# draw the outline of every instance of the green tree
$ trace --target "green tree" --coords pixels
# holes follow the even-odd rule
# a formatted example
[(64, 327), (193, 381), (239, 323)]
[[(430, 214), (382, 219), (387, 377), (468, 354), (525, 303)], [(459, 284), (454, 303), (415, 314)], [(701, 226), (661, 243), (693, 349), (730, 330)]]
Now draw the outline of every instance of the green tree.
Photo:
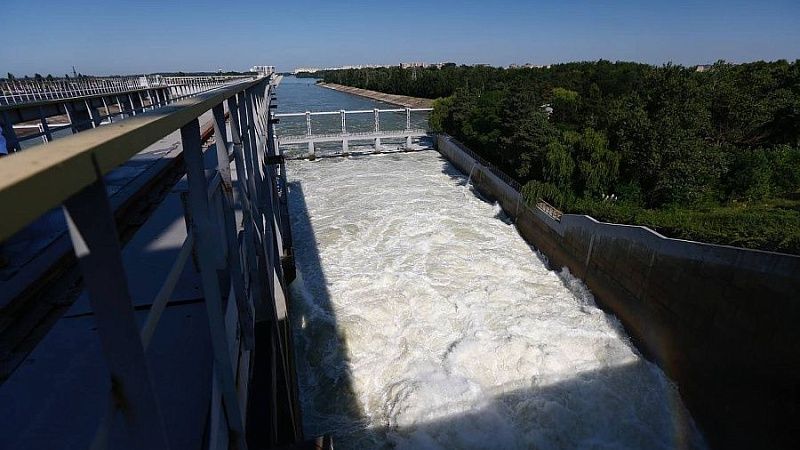
[[(324, 72), (325, 81), (405, 95), (439, 98), (430, 119), (433, 130), (447, 132), (521, 182), (526, 197), (533, 201), (542, 198), (568, 209), (596, 214), (607, 219), (641, 223), (678, 236), (766, 248), (800, 250), (800, 215), (796, 206), (800, 195), (800, 60), (733, 64), (719, 61), (706, 73), (672, 64), (662, 66), (602, 61), (559, 64), (546, 69), (505, 69), (486, 67), (449, 66), (441, 69), (402, 70), (398, 67)], [(598, 200), (603, 194), (618, 194), (619, 203)], [(548, 103), (555, 109), (549, 117), (541, 107)], [(743, 205), (759, 205), (760, 210), (742, 210)]]
[(556, 122), (566, 124), (574, 124), (578, 119), (580, 97), (578, 92), (560, 87), (557, 87), (552, 90), (552, 96), (551, 105), (553, 109), (553, 118)]
[(608, 141), (604, 134), (591, 128), (587, 128), (581, 133), (565, 132), (565, 141), (571, 146), (578, 172), (578, 191), (587, 196), (597, 197), (613, 193), (612, 189), (616, 184), (619, 170), (620, 154), (608, 148)]
[(435, 100), (433, 104), (433, 110), (429, 117), (429, 125), (432, 131), (437, 132), (443, 132), (449, 127), (448, 121), (451, 113), (451, 109), (455, 100), (452, 96)]

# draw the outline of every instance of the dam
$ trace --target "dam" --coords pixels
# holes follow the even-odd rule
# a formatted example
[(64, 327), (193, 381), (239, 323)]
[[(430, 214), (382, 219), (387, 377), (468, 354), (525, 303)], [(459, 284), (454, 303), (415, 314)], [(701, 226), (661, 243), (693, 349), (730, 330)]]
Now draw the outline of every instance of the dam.
[[(9, 295), (12, 284), (4, 279), (0, 361), (0, 447), (18, 449), (317, 448), (790, 448), (797, 425), (797, 293), (800, 288), (800, 257), (668, 238), (644, 227), (605, 223), (524, 198), (516, 182), (450, 136), (427, 129), (428, 108), (405, 108), (317, 86), (313, 80), (258, 74), (122, 117), (81, 128), (41, 146), (19, 147), (0, 163), (0, 249), (8, 256), (10, 239), (45, 216), (60, 216), (66, 224), (51, 264), (39, 264), (44, 277), (17, 277), (21, 296)], [(130, 182), (116, 172), (144, 156), (157, 166)], [(113, 196), (124, 183), (126, 202)], [(5, 114), (2, 129), (15, 130)]]

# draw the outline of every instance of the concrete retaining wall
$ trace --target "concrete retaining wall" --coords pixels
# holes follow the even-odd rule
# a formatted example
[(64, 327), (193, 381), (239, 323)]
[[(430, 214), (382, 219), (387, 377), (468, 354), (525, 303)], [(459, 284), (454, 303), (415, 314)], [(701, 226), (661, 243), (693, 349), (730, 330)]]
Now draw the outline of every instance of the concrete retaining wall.
[(619, 318), (641, 352), (656, 363), (678, 384), (682, 397), (712, 445), (718, 448), (791, 448), (800, 429), (800, 313), (800, 257), (796, 256), (667, 238), (645, 227), (603, 223), (584, 215), (564, 214), (559, 222), (538, 209), (526, 206), (519, 193), (488, 168), (482, 165), (448, 136), (442, 135), (437, 138), (438, 151), (464, 173), (470, 174), (474, 187), (499, 202), (508, 215), (516, 219), (517, 228), (523, 237), (547, 256), (553, 268), (567, 267), (591, 289), (599, 305)]

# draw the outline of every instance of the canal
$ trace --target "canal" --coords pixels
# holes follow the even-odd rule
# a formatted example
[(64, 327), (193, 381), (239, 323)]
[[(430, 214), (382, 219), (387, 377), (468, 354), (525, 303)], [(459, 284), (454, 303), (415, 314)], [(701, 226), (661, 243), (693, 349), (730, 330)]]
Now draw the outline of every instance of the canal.
[[(400, 109), (401, 111), (380, 113), (380, 130), (402, 130), (406, 128), (406, 113), (404, 107), (332, 90), (316, 85), (316, 80), (311, 78), (284, 77), (278, 88), (278, 113), (326, 112), (343, 110), (350, 111), (363, 111), (358, 114), (347, 114), (346, 128), (349, 133), (360, 133), (374, 131), (375, 124), (373, 110)], [(339, 114), (333, 115), (312, 115), (312, 134), (341, 133), (341, 118)], [(276, 129), (277, 136), (303, 135), (307, 133), (306, 117), (281, 117)], [(428, 112), (415, 111), (410, 114), (411, 129), (428, 129)], [(341, 143), (317, 143), (316, 148), (316, 156), (323, 156), (341, 152)], [(307, 144), (281, 145), (288, 157), (297, 157), (307, 154)], [(369, 141), (351, 141), (348, 148), (349, 151), (360, 152), (371, 150), (372, 146)], [(405, 142), (404, 138), (392, 139), (383, 138), (381, 146), (385, 149), (400, 149)], [(424, 147), (430, 147), (433, 142), (424, 138), (419, 144)]]
[[(410, 153), (289, 161), (289, 202), (299, 278), (292, 284), (292, 315), (305, 435), (333, 434), (336, 448), (639, 448), (643, 449), (704, 448), (704, 443), (673, 384), (658, 367), (644, 359), (632, 345), (617, 320), (599, 309), (585, 286), (566, 270), (550, 270), (544, 257), (526, 243), (499, 207), (474, 192), (467, 178), (433, 150)], [(314, 86), (313, 80), (285, 78), (278, 91), (279, 111), (366, 109), (391, 106)]]

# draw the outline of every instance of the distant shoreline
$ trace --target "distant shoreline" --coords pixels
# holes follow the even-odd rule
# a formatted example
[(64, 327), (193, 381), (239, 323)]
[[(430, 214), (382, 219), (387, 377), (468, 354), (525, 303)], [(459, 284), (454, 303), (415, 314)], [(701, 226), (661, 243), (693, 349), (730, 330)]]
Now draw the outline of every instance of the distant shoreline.
[(332, 83), (319, 82), (317, 85), (330, 89), (364, 97), (409, 108), (432, 108), (434, 100), (430, 99), (383, 93), (375, 91), (363, 89)]

